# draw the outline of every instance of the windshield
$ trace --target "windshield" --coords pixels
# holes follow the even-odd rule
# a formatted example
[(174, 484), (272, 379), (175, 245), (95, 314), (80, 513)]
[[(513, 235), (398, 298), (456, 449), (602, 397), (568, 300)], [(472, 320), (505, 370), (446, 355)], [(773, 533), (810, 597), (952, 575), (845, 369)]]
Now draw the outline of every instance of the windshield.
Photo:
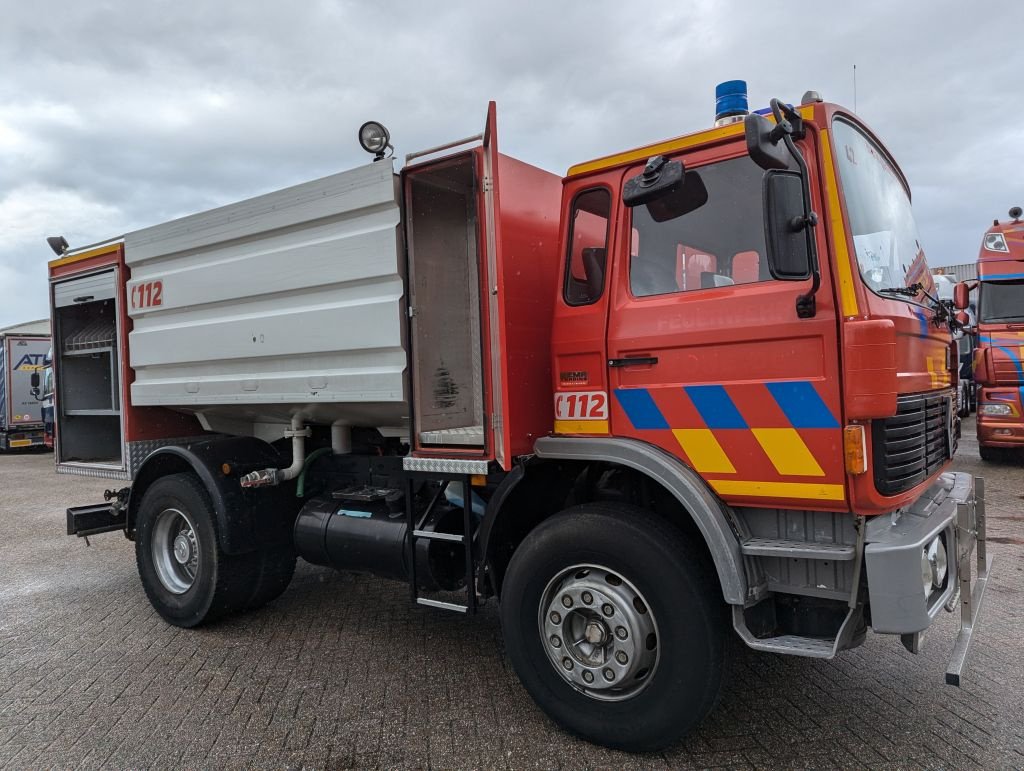
[(982, 281), (980, 291), (980, 322), (1024, 322), (1024, 280), (1019, 281)]
[(833, 123), (837, 162), (859, 268), (865, 283), (873, 290), (891, 298), (901, 298), (921, 302), (926, 298), (920, 289), (915, 293), (896, 294), (882, 290), (903, 289), (919, 283), (927, 293), (933, 293), (934, 285), (919, 238), (909, 196), (898, 174), (879, 147), (850, 123), (837, 119)]

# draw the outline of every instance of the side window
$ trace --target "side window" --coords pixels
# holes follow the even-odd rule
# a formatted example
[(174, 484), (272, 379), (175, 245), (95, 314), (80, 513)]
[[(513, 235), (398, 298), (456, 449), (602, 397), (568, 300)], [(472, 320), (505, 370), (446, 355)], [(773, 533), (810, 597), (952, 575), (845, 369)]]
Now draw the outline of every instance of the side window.
[(564, 299), (567, 304), (575, 306), (590, 304), (598, 300), (603, 293), (607, 266), (607, 247), (611, 201), (610, 192), (603, 187), (579, 193), (573, 201), (569, 235), (566, 274), (564, 285)]
[(632, 209), (632, 240), (630, 264), (630, 288), (634, 296), (641, 297), (772, 280), (765, 256), (762, 192), (763, 170), (746, 156), (697, 168), (687, 172), (687, 178), (696, 173), (707, 190), (707, 200), (702, 206), (686, 214), (664, 221), (656, 221), (643, 205)]

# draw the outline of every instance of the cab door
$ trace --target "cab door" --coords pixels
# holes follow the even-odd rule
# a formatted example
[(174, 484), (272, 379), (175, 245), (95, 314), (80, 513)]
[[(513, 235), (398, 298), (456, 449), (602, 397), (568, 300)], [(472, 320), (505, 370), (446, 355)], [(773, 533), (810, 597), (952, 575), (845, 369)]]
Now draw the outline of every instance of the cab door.
[[(798, 318), (795, 301), (812, 282), (772, 280), (766, 258), (762, 194), (763, 173), (738, 142), (679, 155), (688, 172), (686, 187), (703, 184), (707, 200), (689, 213), (667, 220), (643, 206), (623, 208), (618, 249), (621, 257), (613, 283), (607, 340), (612, 433), (657, 444), (695, 469), (724, 500), (738, 505), (845, 510), (845, 472), (843, 464), (836, 318), (823, 233), (816, 234), (823, 277), (813, 318)], [(642, 171), (640, 164), (625, 173), (626, 180)]]
[(610, 397), (608, 389), (606, 339), (612, 264), (614, 229), (621, 207), (618, 200), (622, 171), (618, 169), (596, 175), (568, 180), (563, 191), (563, 211), (567, 213), (563, 219), (561, 236), (563, 271), (555, 304), (552, 338), (555, 433), (565, 435), (607, 435), (610, 431)]

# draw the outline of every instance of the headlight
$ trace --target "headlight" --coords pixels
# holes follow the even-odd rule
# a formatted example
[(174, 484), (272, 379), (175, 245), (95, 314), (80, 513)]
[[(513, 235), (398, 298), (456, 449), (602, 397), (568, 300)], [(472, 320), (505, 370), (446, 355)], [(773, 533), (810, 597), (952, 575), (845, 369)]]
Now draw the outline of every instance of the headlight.
[(1002, 233), (996, 232), (986, 234), (984, 241), (984, 248), (991, 251), (1002, 252), (1009, 252), (1009, 250), (1004, 237)]
[(941, 536), (937, 536), (922, 550), (921, 561), (921, 576), (924, 593), (926, 597), (930, 596), (934, 589), (940, 589), (945, 581), (948, 571), (948, 556)]
[(1012, 416), (1012, 411), (1010, 405), (1006, 404), (1001, 404), (988, 403), (979, 405), (978, 414), (990, 416)]
[(937, 537), (929, 545), (927, 551), (927, 555), (931, 569), (931, 573), (932, 583), (935, 588), (941, 588), (947, 576), (948, 562), (946, 549), (941, 537)]
[(921, 576), (923, 589), (925, 597), (930, 596), (933, 586), (933, 582), (931, 562), (928, 555), (928, 546), (921, 550)]

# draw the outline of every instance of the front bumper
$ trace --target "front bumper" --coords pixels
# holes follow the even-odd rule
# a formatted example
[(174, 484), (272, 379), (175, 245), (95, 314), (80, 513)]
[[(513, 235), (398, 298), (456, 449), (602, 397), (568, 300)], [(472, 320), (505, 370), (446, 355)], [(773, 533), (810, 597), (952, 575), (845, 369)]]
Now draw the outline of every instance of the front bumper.
[[(977, 436), (980, 444), (984, 446), (1009, 448), (1024, 447), (1024, 416), (1021, 411), (1024, 407), (1024, 390), (1016, 387), (1010, 388), (1005, 387), (993, 388), (986, 387), (982, 390), (977, 419)], [(1009, 407), (1011, 415), (984, 415), (981, 409), (990, 405)]]
[(28, 430), (6, 433), (0, 436), (0, 449), (4, 450), (15, 449), (19, 449), (44, 446), (45, 442), (45, 436), (43, 430)]
[(977, 436), (979, 443), (985, 446), (1009, 448), (1017, 448), (1024, 447), (1024, 423), (1006, 421), (1005, 419), (991, 418), (979, 415), (977, 419)]
[[(965, 473), (945, 473), (910, 508), (871, 519), (867, 524), (864, 555), (867, 578), (872, 628), (879, 633), (916, 635), (924, 631), (943, 608), (955, 610), (958, 595), (961, 609), (961, 626), (947, 672), (947, 682), (958, 684), (989, 577), (992, 559), (986, 554), (984, 480)], [(944, 584), (926, 596), (922, 587), (921, 552), (936, 537), (943, 538), (948, 556), (948, 569)], [(976, 576), (972, 577), (972, 554), (976, 554)]]

